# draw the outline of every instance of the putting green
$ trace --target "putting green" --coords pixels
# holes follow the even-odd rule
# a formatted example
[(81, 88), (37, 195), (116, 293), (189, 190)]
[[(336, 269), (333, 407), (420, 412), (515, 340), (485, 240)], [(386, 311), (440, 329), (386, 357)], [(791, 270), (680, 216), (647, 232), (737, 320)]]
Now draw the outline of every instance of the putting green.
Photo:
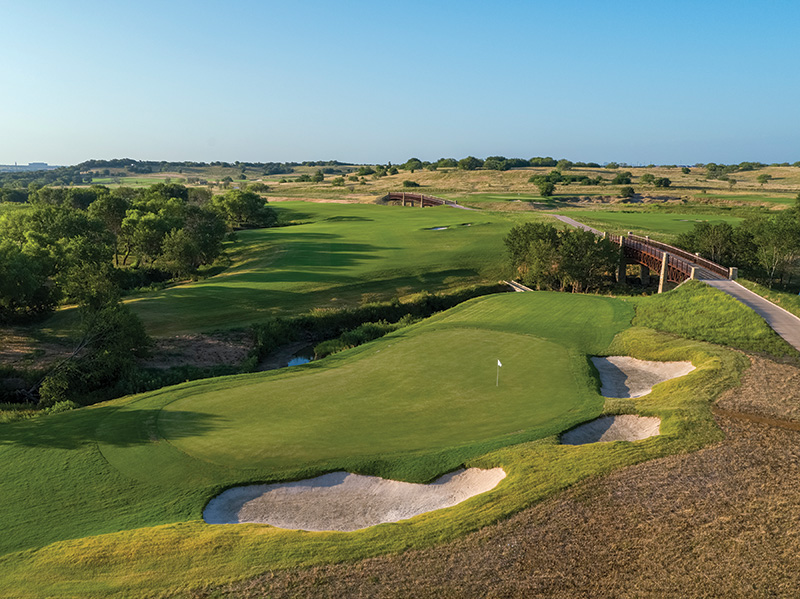
[[(471, 329), (450, 328), (407, 337), (397, 336), (374, 345), (354, 360), (332, 369), (305, 369), (294, 375), (251, 380), (178, 399), (163, 408), (157, 422), (161, 435), (180, 450), (196, 458), (224, 466), (242, 468), (298, 467), (330, 460), (389, 453), (432, 451), (484, 441), (523, 430), (535, 437), (556, 433), (586, 418), (588, 412), (600, 411), (603, 401), (594, 389), (585, 357), (555, 343), (526, 335)], [(217, 424), (202, 435), (185, 435), (185, 419), (198, 411)], [(497, 387), (497, 358), (503, 359)]]

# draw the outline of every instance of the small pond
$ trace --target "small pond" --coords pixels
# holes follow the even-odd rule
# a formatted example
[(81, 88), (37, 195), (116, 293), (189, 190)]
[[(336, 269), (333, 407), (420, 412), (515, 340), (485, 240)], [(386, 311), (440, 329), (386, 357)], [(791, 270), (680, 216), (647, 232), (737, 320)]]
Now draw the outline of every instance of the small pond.
[(314, 351), (314, 345), (309, 345), (297, 351), (290, 357), (286, 366), (290, 367), (305, 364), (313, 361), (315, 356)]

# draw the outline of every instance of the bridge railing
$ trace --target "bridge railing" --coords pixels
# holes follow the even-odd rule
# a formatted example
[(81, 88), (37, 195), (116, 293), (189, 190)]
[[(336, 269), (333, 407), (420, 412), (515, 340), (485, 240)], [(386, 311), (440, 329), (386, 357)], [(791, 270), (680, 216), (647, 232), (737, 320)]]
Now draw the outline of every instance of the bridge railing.
[(648, 238), (631, 234), (626, 238), (644, 243), (669, 253), (673, 257), (679, 257), (687, 261), (698, 265), (714, 273), (729, 278), (729, 269), (723, 266), (694, 254), (673, 246), (652, 240)]
[(378, 201), (405, 201), (403, 200), (416, 201), (436, 205), (446, 205), (457, 206), (458, 202), (424, 194), (405, 192), (389, 192)]

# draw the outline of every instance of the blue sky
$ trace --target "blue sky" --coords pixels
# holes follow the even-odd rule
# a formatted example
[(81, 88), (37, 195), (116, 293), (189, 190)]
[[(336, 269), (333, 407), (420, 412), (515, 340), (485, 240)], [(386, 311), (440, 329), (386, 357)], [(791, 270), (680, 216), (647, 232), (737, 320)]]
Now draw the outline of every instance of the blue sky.
[(0, 1), (3, 28), (0, 49), (0, 164), (37, 161), (68, 165), (92, 158), (128, 157), (147, 160), (264, 161), (335, 159), (354, 162), (401, 162), (413, 155), (430, 161), (440, 157), (548, 155), (586, 161), (620, 161), (632, 164), (800, 160), (800, 1), (597, 2), (585, 1), (491, 3), (474, 1), (338, 2), (186, 2)]

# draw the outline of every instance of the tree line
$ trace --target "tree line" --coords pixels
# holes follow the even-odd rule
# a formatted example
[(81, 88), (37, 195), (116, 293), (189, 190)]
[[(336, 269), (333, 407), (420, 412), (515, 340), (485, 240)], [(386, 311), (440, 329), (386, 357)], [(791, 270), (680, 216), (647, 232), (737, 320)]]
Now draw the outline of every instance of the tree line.
[(738, 267), (740, 273), (770, 287), (776, 284), (789, 284), (800, 266), (800, 194), (798, 194), (795, 207), (772, 214), (750, 216), (737, 226), (726, 223), (696, 223), (691, 231), (678, 236), (676, 245), (723, 265)]
[(114, 281), (120, 288), (134, 286), (136, 282), (195, 274), (201, 266), (212, 264), (220, 254), (226, 233), (238, 228), (272, 226), (276, 221), (275, 213), (257, 193), (232, 189), (223, 195), (213, 196), (208, 190), (173, 184), (158, 184), (141, 190), (122, 187), (112, 190), (103, 186), (84, 188), (65, 188), (45, 187), (36, 189), (29, 195), (30, 209), (6, 214), (0, 220), (0, 321), (11, 322), (52, 311), (61, 302), (80, 303), (88, 273)]

